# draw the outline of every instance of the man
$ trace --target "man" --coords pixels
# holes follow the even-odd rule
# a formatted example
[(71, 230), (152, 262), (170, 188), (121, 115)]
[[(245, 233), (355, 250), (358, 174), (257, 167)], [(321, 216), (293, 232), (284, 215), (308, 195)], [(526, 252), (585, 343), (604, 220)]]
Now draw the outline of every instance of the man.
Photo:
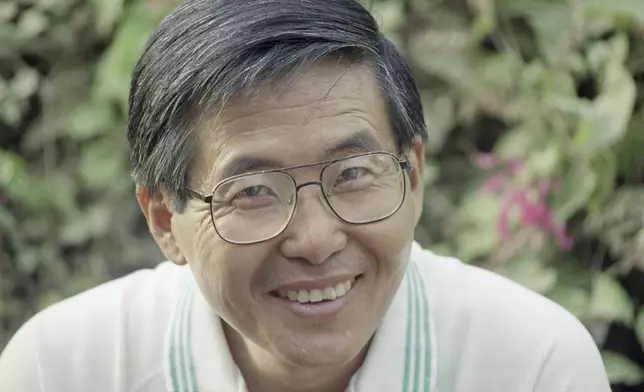
[(15, 336), (0, 359), (0, 391), (120, 391), (287, 392), (291, 391), (608, 392), (609, 387), (598, 351), (586, 330), (562, 308), (496, 275), (428, 252), (412, 241), (422, 207), (423, 140), (427, 137), (419, 97), (407, 65), (390, 42), (382, 36), (370, 14), (352, 0), (191, 0), (176, 10), (156, 30), (136, 67), (132, 80), (129, 130), (136, 194), (153, 236), (169, 261), (152, 270), (138, 272), (59, 303), (35, 316)]

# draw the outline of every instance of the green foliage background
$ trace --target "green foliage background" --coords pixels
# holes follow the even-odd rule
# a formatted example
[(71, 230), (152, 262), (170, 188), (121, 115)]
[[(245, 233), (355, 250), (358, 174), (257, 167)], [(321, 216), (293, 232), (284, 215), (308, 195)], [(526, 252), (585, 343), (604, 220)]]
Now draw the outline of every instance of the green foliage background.
[[(585, 323), (601, 348), (616, 392), (644, 389), (644, 273), (644, 0), (376, 0), (364, 1), (411, 62), (422, 90), (430, 136), (427, 147), (426, 206), (417, 240), (437, 251), (501, 273), (561, 303)], [(6, 0), (0, 3), (0, 349), (27, 318), (46, 306), (102, 282), (140, 268), (153, 266), (163, 258), (149, 238), (133, 194), (125, 132), (130, 71), (146, 36), (178, 0)]]

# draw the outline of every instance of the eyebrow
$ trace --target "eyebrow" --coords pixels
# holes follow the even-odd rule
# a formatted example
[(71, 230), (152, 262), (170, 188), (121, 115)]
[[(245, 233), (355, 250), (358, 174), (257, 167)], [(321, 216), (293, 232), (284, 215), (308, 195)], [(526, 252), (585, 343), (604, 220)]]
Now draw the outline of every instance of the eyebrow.
[[(383, 149), (382, 145), (374, 136), (371, 131), (359, 131), (326, 149), (323, 153), (318, 162), (329, 160), (341, 153), (349, 151), (354, 151), (358, 153), (364, 152), (379, 151)], [(240, 155), (224, 165), (219, 172), (218, 178), (223, 179), (247, 173), (284, 167), (283, 163), (273, 159), (247, 155)]]
[(371, 131), (361, 131), (356, 133), (326, 149), (321, 159), (322, 160), (328, 159), (340, 153), (348, 151), (367, 152), (383, 150), (382, 144), (375, 138)]

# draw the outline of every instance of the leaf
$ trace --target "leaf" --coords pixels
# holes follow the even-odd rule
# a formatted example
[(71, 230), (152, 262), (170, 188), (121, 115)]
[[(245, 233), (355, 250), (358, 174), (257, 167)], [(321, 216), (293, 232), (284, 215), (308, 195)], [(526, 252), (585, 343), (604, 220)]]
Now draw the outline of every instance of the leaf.
[(455, 240), (457, 252), (457, 257), (465, 263), (469, 263), (478, 258), (490, 255), (496, 246), (498, 237), (495, 229), (491, 228), (486, 230), (471, 230), (460, 233)]
[(537, 255), (529, 255), (514, 260), (508, 264), (503, 272), (504, 275), (516, 282), (538, 293), (545, 293), (553, 289), (557, 282), (558, 272), (555, 268), (546, 265), (539, 259)]
[(520, 74), (522, 65), (519, 59), (511, 53), (482, 57), (477, 67), (477, 73), (480, 79), (479, 84), (479, 88), (484, 89), (491, 87), (503, 89), (511, 89), (516, 83), (516, 77)]
[(422, 45), (417, 45), (417, 48), (412, 47), (410, 53), (415, 63), (427, 72), (444, 80), (457, 87), (465, 90), (478, 83), (475, 77), (476, 73), (470, 57), (462, 51), (458, 50), (452, 50), (446, 49), (433, 51), (427, 54), (427, 50), (422, 50)]
[(601, 210), (612, 198), (615, 188), (615, 183), (617, 175), (617, 163), (615, 155), (611, 152), (605, 152), (598, 155), (591, 161), (591, 165), (596, 177), (596, 181), (597, 185), (594, 192), (588, 202), (588, 207), (591, 212), (596, 212)]
[(19, 10), (18, 4), (14, 2), (7, 3), (0, 3), (0, 23), (7, 23), (18, 14)]
[[(34, 7), (48, 14), (59, 16), (63, 16), (68, 14), (71, 7), (75, 6), (75, 0), (39, 0), (35, 2)], [(109, 0), (107, 1), (113, 1)]]
[(500, 205), (499, 201), (496, 196), (488, 195), (481, 195), (477, 193), (469, 195), (463, 202), (458, 213), (459, 220), (478, 226), (486, 226), (495, 221), (499, 211)]
[[(600, 41), (591, 46), (589, 53), (589, 60), (591, 59), (592, 51), (595, 46), (605, 46), (605, 51), (607, 56), (604, 60), (603, 65), (611, 63), (622, 65), (626, 64), (629, 54), (629, 37), (625, 34), (618, 34), (606, 41)], [(601, 67), (596, 67), (595, 71), (601, 71)], [(601, 73), (597, 72), (599, 76)]]
[(644, 347), (644, 310), (641, 310), (638, 315), (634, 323), (634, 331), (639, 341), (641, 346)]
[(73, 140), (78, 141), (82, 141), (104, 133), (114, 126), (114, 116), (108, 103), (97, 101), (80, 105), (69, 114), (68, 125), (65, 133)]
[(508, 15), (519, 15), (527, 18), (535, 33), (541, 51), (547, 61), (551, 64), (556, 62), (568, 55), (568, 42), (572, 29), (572, 25), (574, 13), (570, 2), (556, 2), (540, 0), (504, 0), (500, 2), (500, 9)]
[(619, 354), (607, 351), (603, 351), (602, 355), (610, 383), (615, 384), (620, 383), (630, 385), (636, 385), (644, 382), (644, 370), (628, 359)]
[(641, 0), (613, 0), (609, 1), (603, 0), (585, 0), (581, 2), (585, 9), (585, 13), (590, 17), (601, 18), (609, 17), (613, 18), (620, 17), (628, 17), (644, 25), (644, 9)]
[(642, 151), (644, 151), (644, 132), (641, 130), (644, 123), (644, 111), (640, 111), (632, 117), (627, 133), (624, 137), (615, 147), (612, 152), (614, 157), (617, 159), (617, 164), (619, 172), (627, 177), (636, 176), (643, 166), (642, 159)]
[(469, 262), (477, 258), (486, 256), (492, 253), (497, 244), (498, 238), (496, 227), (496, 219), (498, 215), (499, 207), (499, 202), (495, 197), (472, 194), (463, 204), (458, 212), (457, 220), (459, 228), (457, 236), (454, 240), (458, 251), (458, 257), (464, 261)]
[(127, 100), (132, 70), (150, 33), (156, 26), (166, 10), (153, 10), (147, 2), (134, 2), (131, 6), (127, 7), (125, 15), (110, 46), (103, 56), (97, 68), (97, 79), (92, 88), (92, 97), (108, 102), (112, 100), (119, 102), (124, 112), (127, 112)]
[(372, 14), (376, 19), (381, 30), (388, 35), (395, 32), (404, 25), (405, 21), (404, 5), (402, 1), (391, 1), (375, 2), (370, 7)]
[(92, 3), (95, 9), (96, 21), (96, 28), (100, 36), (107, 36), (113, 29), (116, 23), (119, 19), (123, 11), (124, 0), (92, 0)]
[(551, 178), (553, 173), (558, 169), (561, 159), (561, 152), (556, 144), (554, 142), (542, 150), (535, 152), (529, 160), (530, 166), (536, 176), (540, 178)]
[(17, 265), (19, 270), (27, 274), (31, 274), (35, 273), (39, 266), (43, 261), (43, 259), (37, 249), (32, 247), (28, 247), (23, 249), (18, 255), (17, 260)]
[(562, 285), (558, 282), (557, 286), (548, 294), (549, 298), (565, 308), (572, 314), (579, 319), (583, 319), (587, 312), (590, 300), (590, 296), (586, 290), (563, 283)]
[(99, 238), (105, 235), (109, 228), (114, 213), (107, 204), (100, 204), (94, 206), (86, 211), (80, 213), (60, 228), (58, 241), (62, 244), (67, 245), (80, 245), (88, 241), (93, 238)]
[(579, 161), (572, 163), (572, 166), (564, 173), (563, 186), (562, 192), (554, 195), (552, 203), (553, 208), (558, 221), (566, 221), (575, 213), (585, 206), (592, 194), (596, 186), (597, 181), (595, 172), (590, 168), (589, 164)]
[(21, 14), (20, 18), (18, 22), (18, 29), (20, 36), (24, 38), (29, 39), (36, 37), (45, 31), (49, 26), (49, 21), (47, 17), (42, 13), (33, 9), (29, 9)]
[(633, 318), (633, 311), (634, 307), (631, 299), (628, 294), (616, 279), (608, 273), (600, 273), (594, 281), (589, 310), (589, 316), (593, 318), (608, 321), (620, 321), (626, 325), (631, 325)]
[(602, 94), (592, 103), (592, 109), (587, 118), (583, 120), (579, 130), (575, 137), (575, 142), (585, 154), (591, 155), (612, 146), (623, 137), (628, 129), (628, 125), (631, 118), (636, 97), (636, 88), (634, 80), (624, 67), (615, 65), (608, 70), (606, 85), (612, 86)]
[(5, 100), (0, 107), (0, 120), (2, 120), (11, 126), (15, 126), (17, 127), (21, 119), (23, 111), (22, 105), (18, 101), (14, 100)]
[(480, 41), (486, 37), (497, 27), (497, 23), (492, 9), (491, 9), (478, 15), (475, 20), (470, 29), (470, 33), (475, 40)]
[(539, 139), (543, 133), (543, 129), (537, 124), (524, 124), (521, 127), (509, 130), (497, 143), (495, 147), (495, 151), (500, 158), (510, 161), (510, 160), (523, 159), (529, 152), (533, 151), (540, 143)]
[(81, 152), (80, 161), (78, 167), (82, 181), (90, 188), (99, 189), (113, 188), (126, 170), (125, 167), (127, 161), (125, 149), (121, 148), (108, 139), (102, 139), (86, 146)]
[(628, 39), (623, 35), (619, 35), (609, 42), (601, 42), (592, 46), (589, 52), (589, 62), (591, 68), (600, 80), (600, 94), (591, 104), (589, 109), (579, 113), (581, 117), (578, 130), (575, 136), (575, 144), (586, 154), (593, 154), (612, 146), (621, 140), (627, 132), (635, 104), (637, 89), (634, 79), (624, 65), (628, 52)]
[(49, 199), (44, 184), (41, 183), (31, 178), (27, 170), (27, 166), (25, 160), (16, 154), (0, 150), (0, 189), (4, 189), (8, 198), (15, 201), (19, 202), (23, 209), (31, 209), (38, 210), (48, 203)]
[(29, 68), (20, 68), (9, 85), (9, 88), (13, 96), (19, 99), (25, 99), (30, 97), (37, 91), (39, 82), (39, 76), (36, 70)]
[(586, 56), (589, 69), (594, 73), (597, 78), (603, 79), (607, 68), (611, 63), (620, 64), (625, 64), (629, 50), (628, 39), (624, 34), (620, 34), (609, 41), (599, 41), (590, 45)]
[(590, 302), (590, 291), (587, 287), (590, 280), (595, 273), (589, 268), (586, 260), (582, 261), (579, 257), (570, 254), (568, 255), (561, 255), (557, 260), (557, 285), (548, 293), (548, 297), (565, 308), (579, 319), (585, 320)]
[(425, 144), (426, 151), (431, 154), (440, 151), (443, 147), (452, 127), (456, 124), (456, 119), (453, 100), (448, 97), (443, 96), (435, 98), (429, 94), (423, 94), (422, 101), (424, 112), (424, 117), (428, 132), (429, 137)]
[(26, 170), (26, 165), (23, 158), (16, 154), (0, 150), (0, 188), (7, 188), (11, 192), (16, 183), (24, 181), (27, 175)]

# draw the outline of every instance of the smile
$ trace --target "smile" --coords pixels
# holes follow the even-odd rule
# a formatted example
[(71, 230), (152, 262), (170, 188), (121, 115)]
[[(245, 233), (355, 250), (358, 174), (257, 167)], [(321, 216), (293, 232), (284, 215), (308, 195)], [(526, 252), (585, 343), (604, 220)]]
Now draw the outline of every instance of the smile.
[(305, 303), (311, 302), (312, 303), (328, 300), (335, 300), (344, 296), (352, 289), (355, 278), (321, 289), (305, 290), (287, 290), (289, 291), (279, 290), (277, 293), (280, 297), (294, 302)]

